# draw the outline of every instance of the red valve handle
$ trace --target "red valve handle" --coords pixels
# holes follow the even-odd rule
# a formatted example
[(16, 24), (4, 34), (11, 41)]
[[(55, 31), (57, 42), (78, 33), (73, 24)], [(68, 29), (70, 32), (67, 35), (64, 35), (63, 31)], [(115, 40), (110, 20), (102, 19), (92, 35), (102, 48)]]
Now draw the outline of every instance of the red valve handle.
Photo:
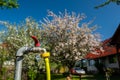
[(30, 37), (34, 40), (35, 44), (34, 43), (35, 47), (40, 47), (40, 43), (36, 36), (32, 36)]

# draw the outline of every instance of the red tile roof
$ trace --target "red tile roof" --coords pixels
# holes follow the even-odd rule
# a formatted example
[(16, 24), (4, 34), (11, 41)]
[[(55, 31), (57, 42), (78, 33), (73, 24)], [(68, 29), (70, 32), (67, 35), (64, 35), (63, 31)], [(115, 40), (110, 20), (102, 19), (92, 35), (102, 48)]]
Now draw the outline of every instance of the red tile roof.
[[(85, 58), (89, 59), (93, 59), (103, 57), (114, 54), (118, 53), (117, 52), (116, 47), (114, 46), (109, 45), (110, 40), (111, 42), (111, 37), (110, 39), (108, 39), (102, 42), (103, 44), (103, 46), (104, 52), (102, 52), (98, 54), (94, 54), (90, 53), (85, 56)], [(120, 48), (119, 51), (120, 53)]]
[(1, 43), (0, 46), (3, 47), (7, 47), (9, 45), (6, 43)]

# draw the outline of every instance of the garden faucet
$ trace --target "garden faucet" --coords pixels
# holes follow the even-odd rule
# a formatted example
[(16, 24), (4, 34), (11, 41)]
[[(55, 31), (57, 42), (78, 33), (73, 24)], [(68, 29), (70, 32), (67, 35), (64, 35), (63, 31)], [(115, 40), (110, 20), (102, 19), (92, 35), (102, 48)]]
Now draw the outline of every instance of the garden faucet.
[(48, 51), (47, 53), (45, 48), (40, 48), (40, 46), (39, 48), (40, 44), (36, 37), (35, 36), (31, 36), (35, 42), (35, 47), (29, 47), (25, 46), (27, 47), (22, 47), (18, 50), (16, 54), (16, 58), (15, 71), (15, 75), (14, 80), (21, 80), (22, 68), (22, 64), (24, 56), (24, 54), (26, 54), (32, 52), (40, 52), (38, 53), (43, 52), (41, 55), (45, 60), (45, 65), (46, 63), (45, 67), (46, 65), (46, 72), (47, 80), (50, 80), (50, 72), (49, 61), (48, 56), (49, 58), (50, 54)]

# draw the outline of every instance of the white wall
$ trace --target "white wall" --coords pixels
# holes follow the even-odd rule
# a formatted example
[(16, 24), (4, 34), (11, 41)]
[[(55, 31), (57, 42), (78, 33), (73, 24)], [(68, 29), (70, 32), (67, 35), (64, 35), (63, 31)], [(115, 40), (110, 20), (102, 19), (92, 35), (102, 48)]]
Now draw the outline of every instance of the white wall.
[[(118, 59), (116, 63), (109, 63), (109, 61), (108, 57), (106, 57), (105, 66), (111, 68), (119, 68), (118, 61)], [(118, 57), (116, 56), (115, 56), (116, 58)]]
[(98, 71), (96, 67), (94, 66), (95, 62), (94, 60), (89, 60), (87, 67), (87, 70), (90, 71), (97, 72)]

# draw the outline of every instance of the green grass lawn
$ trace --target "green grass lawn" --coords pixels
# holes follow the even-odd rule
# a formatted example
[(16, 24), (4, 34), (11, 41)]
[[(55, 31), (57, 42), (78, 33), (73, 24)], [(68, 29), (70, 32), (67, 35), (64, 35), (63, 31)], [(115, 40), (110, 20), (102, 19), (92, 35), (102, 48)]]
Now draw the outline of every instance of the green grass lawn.
[[(81, 79), (82, 80), (106, 80), (105, 76), (103, 75), (99, 75), (101, 74), (97, 75), (83, 75)], [(51, 80), (66, 80), (66, 76), (65, 76), (61, 74), (51, 74)], [(119, 75), (116, 75), (112, 76), (110, 80), (120, 80), (120, 76)], [(36, 80), (45, 80), (45, 75), (41, 74), (40, 73), (39, 79)], [(79, 76), (75, 75), (73, 75), (72, 78), (72, 80), (80, 80)]]

